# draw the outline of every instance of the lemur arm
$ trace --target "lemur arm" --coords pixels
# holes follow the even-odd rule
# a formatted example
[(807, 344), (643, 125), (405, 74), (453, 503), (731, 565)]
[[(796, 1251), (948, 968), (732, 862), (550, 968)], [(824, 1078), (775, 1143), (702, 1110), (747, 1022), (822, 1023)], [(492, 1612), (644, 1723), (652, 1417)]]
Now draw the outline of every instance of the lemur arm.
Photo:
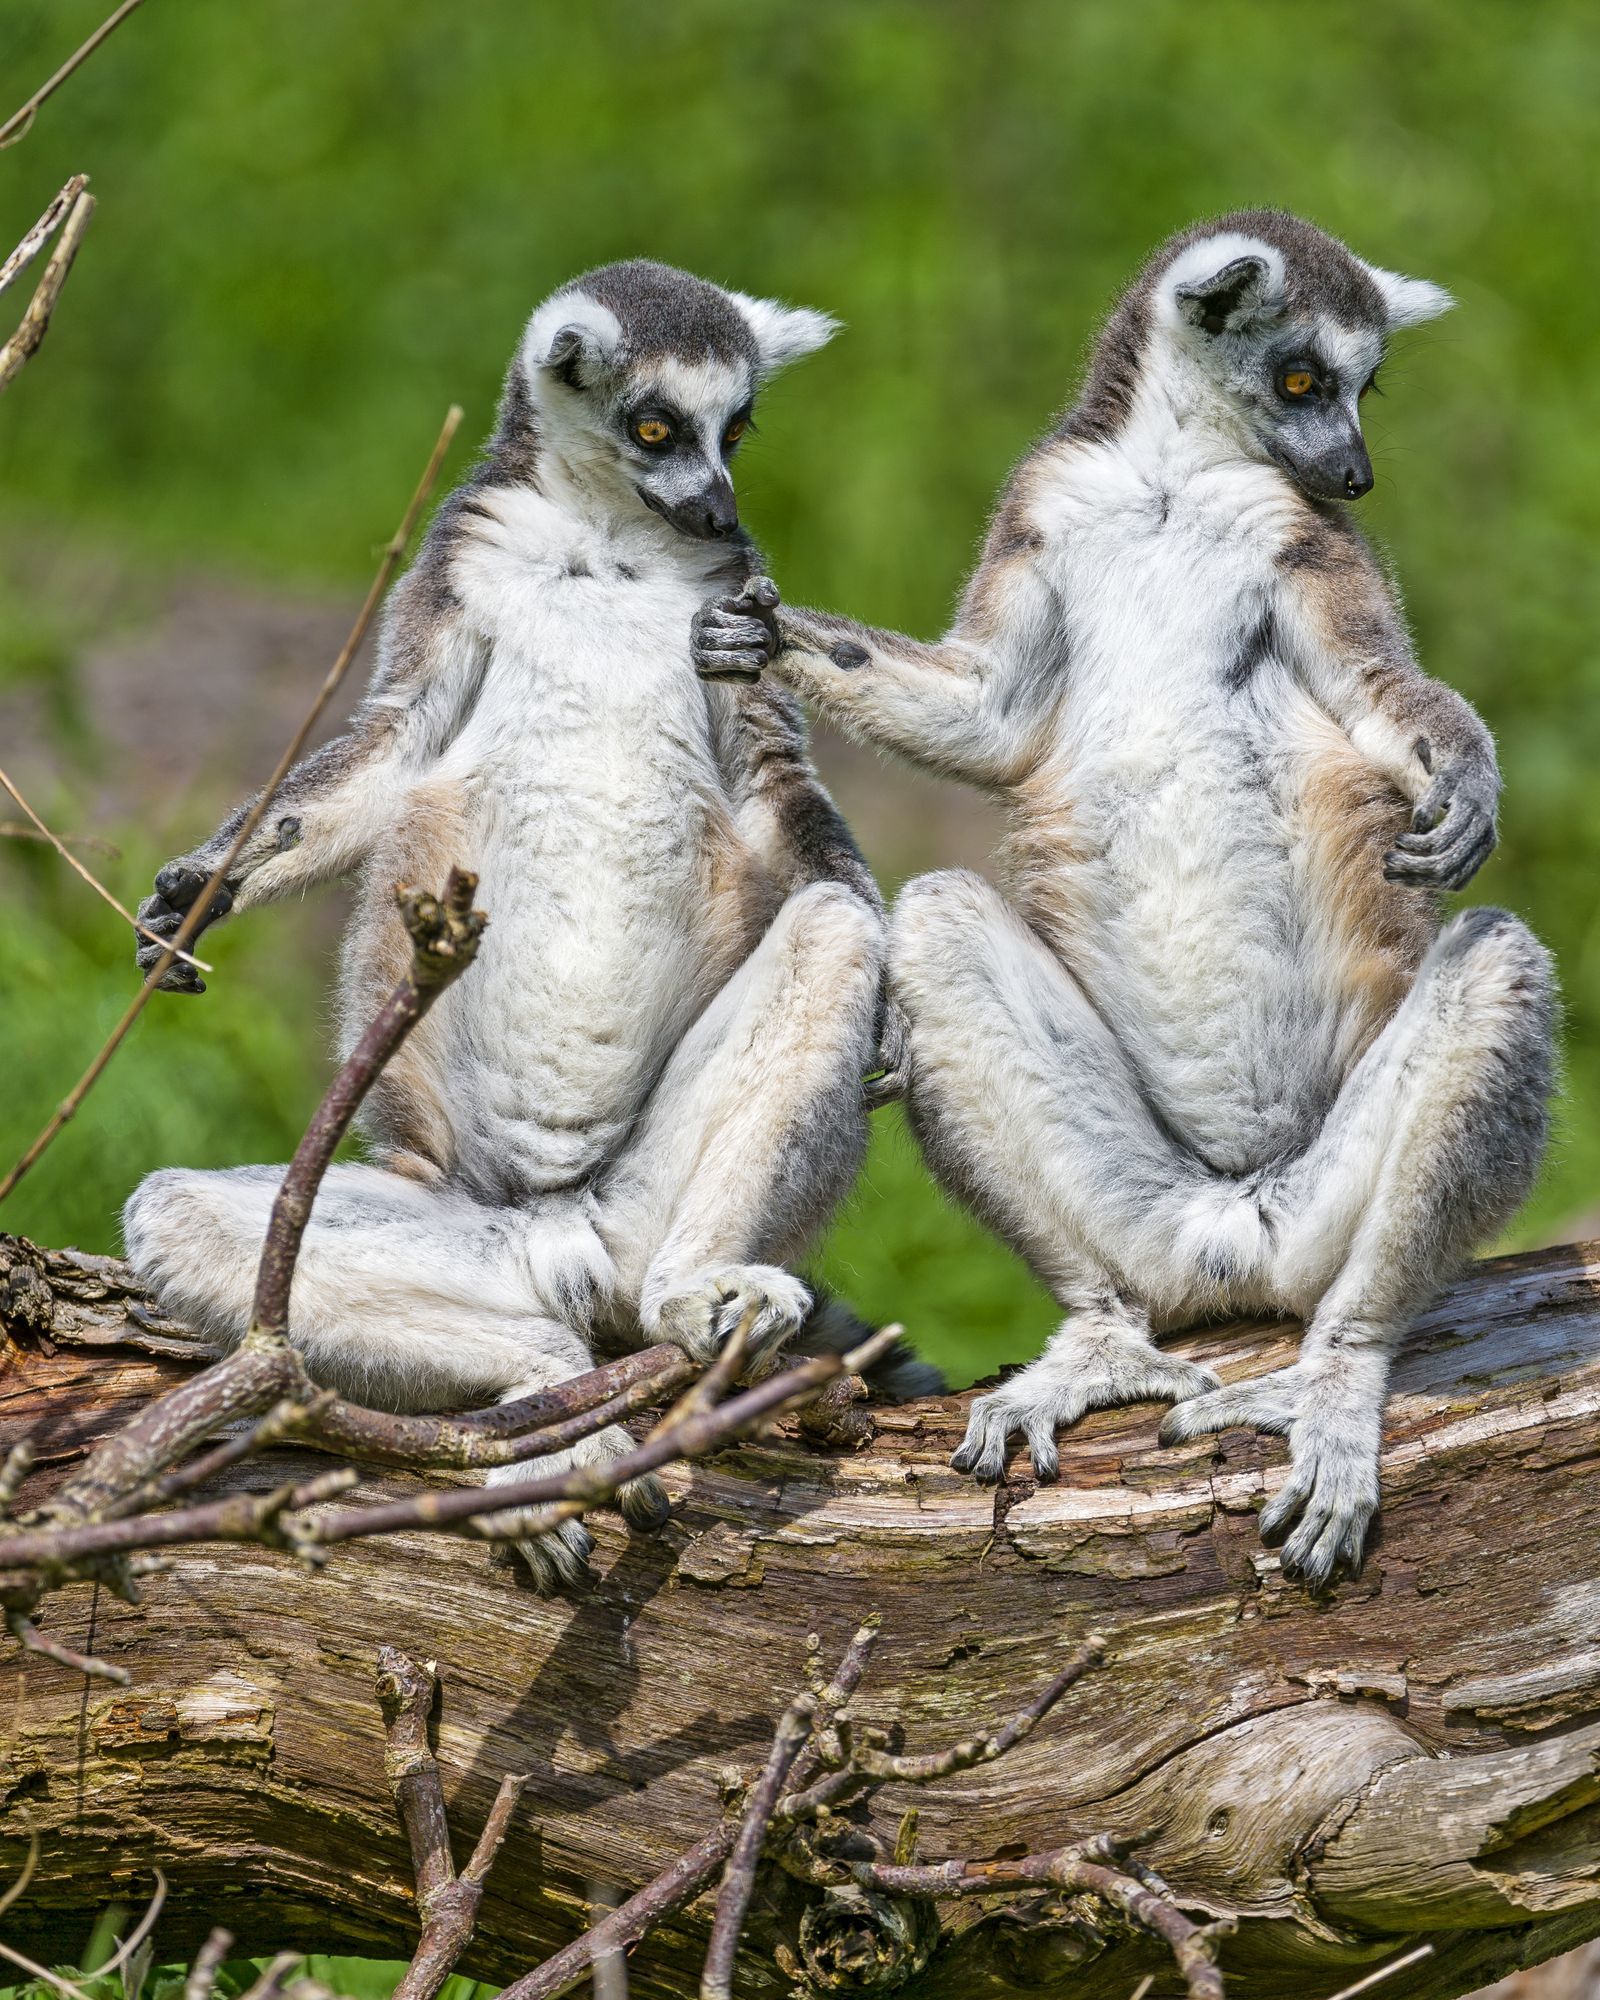
[(839, 882), (881, 916), (883, 908), (881, 893), (844, 820), (810, 761), (803, 718), (790, 695), (766, 682), (730, 689), (729, 719), (723, 755), (740, 830), (785, 894), (814, 882)]
[(1294, 658), (1310, 694), (1345, 728), (1356, 748), (1387, 774), (1415, 808), (1410, 831), (1398, 837), (1384, 864), (1387, 878), (1431, 889), (1461, 889), (1494, 850), (1500, 780), (1492, 736), (1472, 706), (1455, 690), (1427, 676), (1418, 664), (1395, 597), (1368, 545), (1355, 529), (1320, 518), (1280, 559), (1281, 607)]
[[(397, 788), (437, 756), (457, 730), (483, 674), (484, 642), (455, 619), (421, 618), (410, 576), (396, 590), (372, 687), (346, 733), (309, 755), (289, 772), (262, 821), (239, 853), (202, 926), (349, 873), (363, 861), (375, 842), (396, 820)], [(200, 847), (167, 863), (155, 877), (154, 892), (139, 907), (140, 920), (163, 937), (174, 934), (212, 872), (228, 851), (255, 801), (245, 800)], [(197, 992), (205, 989), (191, 967), (176, 961), (161, 982), (167, 990)], [(135, 956), (146, 972), (161, 957), (161, 948), (141, 936)]]
[[(791, 695), (766, 682), (733, 688), (726, 708), (722, 755), (741, 832), (785, 895), (815, 883), (834, 883), (848, 890), (882, 920), (885, 911), (880, 890), (836, 805), (816, 774), (809, 757), (804, 720)], [(863, 1082), (864, 1100), (873, 1110), (904, 1095), (907, 1041), (904, 1024), (885, 987), (879, 998), (878, 1073)]]
[(773, 674), (843, 730), (951, 777), (990, 787), (1012, 783), (1026, 770), (1058, 682), (1054, 670), (1061, 638), (1060, 607), (1032, 561), (1020, 553), (994, 554), (991, 546), (970, 585), (955, 623), (947, 637), (931, 645), (825, 612), (778, 607), (772, 586), (759, 579), (739, 597), (707, 605), (695, 622), (695, 658), (702, 672), (715, 672), (719, 657), (741, 667), (770, 658)]

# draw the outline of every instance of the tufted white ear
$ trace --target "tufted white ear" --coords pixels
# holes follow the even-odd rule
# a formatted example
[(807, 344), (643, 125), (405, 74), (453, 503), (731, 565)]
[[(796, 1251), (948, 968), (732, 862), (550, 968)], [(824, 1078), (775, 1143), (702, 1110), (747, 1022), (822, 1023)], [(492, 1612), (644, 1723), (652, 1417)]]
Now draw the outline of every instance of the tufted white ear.
[(1389, 331), (1420, 324), (1440, 316), (1453, 308), (1455, 301), (1447, 291), (1429, 281), (1412, 278), (1370, 265), (1368, 271), (1384, 302), (1387, 324)]
[(1164, 287), (1183, 322), (1209, 334), (1241, 331), (1259, 317), (1274, 314), (1281, 308), (1283, 296), (1283, 269), (1280, 254), (1263, 242), (1231, 232), (1204, 239), (1184, 252), (1166, 272)]
[(755, 298), (737, 291), (728, 294), (744, 319), (756, 343), (761, 374), (769, 374), (823, 347), (840, 329), (840, 323), (823, 312), (807, 308), (792, 308), (776, 301)]
[(620, 325), (613, 311), (579, 289), (568, 289), (543, 302), (530, 320), (521, 349), (524, 365), (530, 373), (545, 369), (573, 388), (591, 387), (612, 360), (620, 342)]

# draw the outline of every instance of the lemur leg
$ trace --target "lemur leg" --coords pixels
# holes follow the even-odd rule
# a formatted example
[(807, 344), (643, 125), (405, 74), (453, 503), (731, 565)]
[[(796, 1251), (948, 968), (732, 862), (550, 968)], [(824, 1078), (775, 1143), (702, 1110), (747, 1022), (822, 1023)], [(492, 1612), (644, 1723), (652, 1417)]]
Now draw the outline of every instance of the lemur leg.
[(1322, 1584), (1339, 1563), (1358, 1566), (1368, 1525), (1377, 1507), (1381, 1423), (1392, 1359), (1412, 1319), (1482, 1241), (1504, 1224), (1529, 1192), (1542, 1156), (1554, 1062), (1555, 992), (1550, 957), (1521, 922), (1502, 911), (1478, 907), (1460, 915), (1439, 934), (1403, 1004), (1354, 1069), (1315, 1143), (1260, 1195), (1277, 1237), (1272, 1286), (1282, 1302), (1309, 1322), (1294, 1366), (1187, 1402), (1168, 1413), (1161, 1434), (1169, 1443), (1240, 1424), (1289, 1436), (1291, 1474), (1262, 1516), (1263, 1533), (1291, 1529), (1281, 1555), (1285, 1570)]
[[(395, 1411), (447, 1410), (520, 1396), (586, 1372), (593, 1364), (587, 1341), (573, 1324), (610, 1285), (609, 1263), (587, 1216), (574, 1205), (533, 1212), (487, 1209), (456, 1190), (421, 1184), (374, 1166), (340, 1163), (326, 1174), (302, 1246), (291, 1295), (290, 1332), (314, 1380), (360, 1402)], [(282, 1169), (251, 1167), (217, 1172), (166, 1170), (147, 1177), (125, 1207), (124, 1228), (130, 1261), (164, 1307), (228, 1345), (240, 1340), (248, 1323), (256, 1268)], [(580, 1523), (572, 1522), (522, 1548), (541, 1590), (576, 1580), (592, 1542)], [(606, 1462), (632, 1447), (626, 1433), (614, 1426), (565, 1453), (494, 1471), (491, 1483), (558, 1471), (573, 1462)], [(658, 1522), (664, 1501), (658, 1483), (649, 1479), (619, 1496), (624, 1514), (640, 1526)]]
[(909, 884), (896, 907), (891, 936), (891, 988), (907, 1020), (911, 1054), (909, 1102), (913, 1124), (935, 1175), (1027, 1261), (1071, 1315), (1040, 1358), (975, 1404), (956, 1466), (993, 1480), (1003, 1475), (1010, 1435), (1022, 1432), (1041, 1478), (1057, 1472), (1055, 1431), (1092, 1409), (1147, 1399), (1173, 1401), (1215, 1386), (1211, 1371), (1160, 1353), (1151, 1339), (1150, 1307), (1185, 1301), (1195, 1289), (1196, 1213), (1223, 1212), (1210, 1176), (1183, 1155), (1154, 1118), (1121, 1047), (1073, 978), (994, 890), (969, 873), (944, 873)]
[(600, 1226), (619, 1271), (617, 1304), (624, 1312), (635, 1306), (646, 1337), (672, 1339), (697, 1358), (709, 1358), (748, 1309), (755, 1311), (751, 1343), (758, 1354), (770, 1354), (799, 1328), (811, 1305), (811, 1293), (782, 1265), (819, 1232), (856, 1178), (868, 1136), (861, 1081), (873, 1059), (883, 952), (882, 920), (858, 897), (837, 883), (815, 883), (791, 893), (753, 953), (708, 1005), (668, 1062), (632, 1143), (600, 1190)]

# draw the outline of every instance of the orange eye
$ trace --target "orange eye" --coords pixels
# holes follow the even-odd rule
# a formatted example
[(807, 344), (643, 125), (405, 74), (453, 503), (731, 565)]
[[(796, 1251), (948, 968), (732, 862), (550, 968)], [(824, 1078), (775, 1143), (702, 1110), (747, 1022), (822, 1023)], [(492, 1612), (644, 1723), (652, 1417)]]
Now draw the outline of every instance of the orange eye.
[(1311, 392), (1314, 386), (1314, 376), (1308, 369), (1294, 368), (1285, 371), (1281, 379), (1282, 390), (1285, 395), (1292, 398), (1302, 398)]
[(737, 443), (745, 433), (747, 427), (746, 420), (740, 419), (730, 425), (724, 435), (724, 443), (727, 447)]
[(634, 434), (638, 441), (648, 446), (659, 446), (666, 443), (670, 438), (671, 434), (670, 426), (660, 418), (647, 417), (639, 420), (634, 427)]

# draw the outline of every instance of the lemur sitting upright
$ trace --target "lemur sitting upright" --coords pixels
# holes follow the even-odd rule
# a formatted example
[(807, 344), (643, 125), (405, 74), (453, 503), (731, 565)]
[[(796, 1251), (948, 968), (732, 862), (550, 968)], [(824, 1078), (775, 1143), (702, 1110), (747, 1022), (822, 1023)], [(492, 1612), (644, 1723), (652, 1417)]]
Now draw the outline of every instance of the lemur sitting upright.
[[(1167, 1443), (1239, 1425), (1288, 1434), (1292, 1465), (1261, 1526), (1288, 1533), (1282, 1564), (1316, 1583), (1359, 1561), (1377, 1497), (1381, 1418), (1392, 1357), (1413, 1315), (1528, 1192), (1545, 1139), (1555, 1006), (1549, 957), (1514, 916), (1477, 907), (1441, 926), (1439, 892), (1464, 887), (1494, 846), (1498, 778), (1491, 737), (1463, 698), (1420, 673), (1385, 576), (1340, 508), (1374, 483), (1357, 411), (1392, 334), (1448, 307), (1438, 288), (1371, 267), (1319, 230), (1279, 212), (1246, 212), (1189, 230), (1159, 250), (1101, 333), (1081, 399), (1011, 477), (951, 633), (933, 645), (747, 595), (707, 608), (696, 625), (701, 671), (752, 673), (771, 656), (778, 676), (845, 729), (998, 794), (1009, 814), (1003, 895), (970, 873), (936, 873), (906, 888), (891, 924), (892, 991), (910, 1039), (909, 1111), (935, 1174), (1022, 1254), (1071, 1315), (1039, 1359), (975, 1404), (956, 1466), (998, 1480), (1019, 1430), (1043, 1479), (1057, 1472), (1056, 1431), (1092, 1407), (1168, 1400)], [(1307, 1322), (1295, 1366), (1223, 1389), (1210, 1370), (1159, 1353), (1151, 1333), (1222, 1314), (1280, 1311)]]
[[(710, 591), (737, 586), (757, 564), (738, 519), (729, 465), (763, 378), (831, 337), (827, 317), (744, 296), (651, 262), (591, 271), (538, 307), (510, 370), (494, 436), (478, 469), (445, 504), (388, 608), (375, 676), (349, 733), (296, 768), (218, 900), (240, 911), (354, 870), (361, 886), (343, 951), (342, 1044), (350, 1045), (408, 960), (391, 891), (398, 880), (437, 886), (453, 861), (476, 868), (491, 922), (474, 968), (439, 1001), (375, 1085), (365, 1115), (371, 1163), (334, 1165), (320, 1191), (294, 1279), (290, 1329), (317, 1381), (389, 1409), (436, 1410), (520, 1395), (591, 1367), (591, 1343), (667, 1339), (708, 1358), (748, 1309), (758, 1357), (806, 1326), (802, 1345), (838, 1346), (861, 1330), (781, 1266), (819, 1229), (854, 1179), (866, 1140), (863, 1076), (873, 1068), (884, 968), (883, 910), (871, 877), (811, 766), (799, 711), (778, 688), (707, 688), (690, 664), (690, 619)], [(279, 1167), (151, 1174), (125, 1210), (128, 1255), (165, 1306), (226, 1341), (242, 1335)], [(169, 935), (232, 837), (238, 814), (196, 851), (162, 868), (142, 920)], [(542, 1588), (576, 1579), (590, 1540), (576, 1522), (523, 1549)], [(661, 1493), (655, 1481), (623, 1497), (630, 1519), (652, 1519)], [(901, 1392), (925, 1386), (933, 1373), (903, 1359), (885, 1372)], [(589, 1460), (630, 1447), (615, 1427), (577, 1448)], [(199, 990), (178, 964), (165, 983)]]

